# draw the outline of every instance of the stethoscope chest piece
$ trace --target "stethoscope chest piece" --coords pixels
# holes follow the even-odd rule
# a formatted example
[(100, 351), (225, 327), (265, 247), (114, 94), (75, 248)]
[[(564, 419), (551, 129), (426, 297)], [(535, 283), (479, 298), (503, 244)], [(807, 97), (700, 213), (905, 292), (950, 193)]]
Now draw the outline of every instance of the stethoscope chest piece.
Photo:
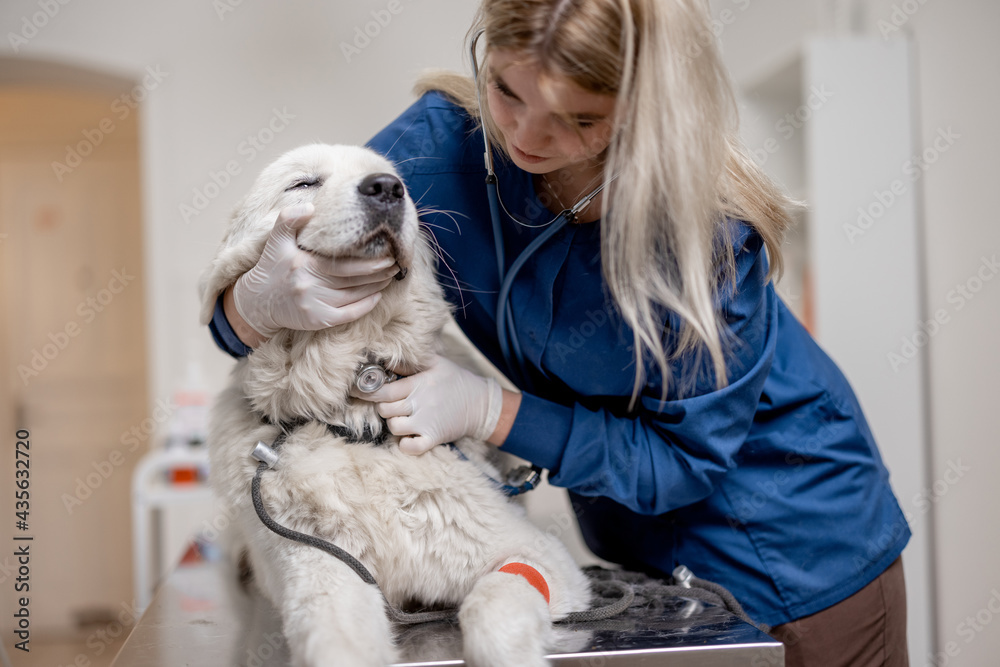
[(355, 385), (362, 393), (371, 393), (376, 391), (383, 386), (386, 382), (390, 382), (396, 379), (396, 375), (386, 370), (378, 364), (371, 363), (365, 365), (357, 372), (355, 380)]

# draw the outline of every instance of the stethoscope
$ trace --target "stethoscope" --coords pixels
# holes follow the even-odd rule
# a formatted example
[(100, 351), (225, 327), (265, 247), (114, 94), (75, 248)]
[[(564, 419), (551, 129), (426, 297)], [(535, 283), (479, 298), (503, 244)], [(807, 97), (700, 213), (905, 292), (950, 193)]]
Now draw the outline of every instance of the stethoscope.
[[(517, 273), (536, 251), (568, 223), (576, 220), (579, 214), (606, 187), (607, 182), (600, 185), (570, 208), (565, 209), (548, 222), (533, 227), (548, 227), (526, 247), (513, 262), (509, 270), (505, 271), (504, 250), (500, 217), (501, 202), (498, 191), (497, 179), (494, 169), (491, 143), (483, 123), (484, 159), (487, 172), (486, 185), (500, 284), (496, 314), (496, 324), (498, 343), (509, 373), (513, 375), (512, 379), (519, 387), (530, 389), (531, 384), (513, 320), (510, 300), (510, 290)], [(473, 35), (470, 46), (470, 56), (476, 90), (477, 103), (481, 111), (482, 107), (478, 78), (479, 74), (476, 50), (477, 42), (486, 30), (480, 29)], [(517, 221), (504, 207), (510, 218)], [(539, 371), (544, 376), (544, 371), (540, 367)]]

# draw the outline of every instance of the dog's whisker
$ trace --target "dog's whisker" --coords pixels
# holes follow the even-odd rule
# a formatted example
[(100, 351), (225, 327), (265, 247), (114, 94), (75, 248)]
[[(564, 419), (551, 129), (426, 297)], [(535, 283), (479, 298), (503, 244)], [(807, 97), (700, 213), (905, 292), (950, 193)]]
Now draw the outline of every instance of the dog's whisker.
[(437, 240), (432, 231), (428, 229), (427, 232), (431, 235), (433, 242), (431, 246), (436, 257), (440, 260), (440, 264), (448, 271), (446, 275), (440, 270), (436, 272), (439, 277), (439, 282), (443, 282), (449, 278), (453, 284), (458, 294), (461, 305), (460, 310), (464, 311), (468, 304), (465, 299), (465, 292), (480, 293), (489, 293), (488, 291), (472, 289), (468, 282), (460, 280), (455, 272), (451, 267), (448, 260), (454, 260), (449, 253), (447, 253)]
[(468, 215), (459, 211), (447, 209), (439, 209), (431, 206), (420, 208), (418, 208), (418, 213), (422, 213), (435, 212), (449, 215), (453, 219), (453, 215), (458, 215), (466, 219), (470, 219), (472, 218)]
[(399, 135), (393, 143), (385, 153), (389, 154), (398, 142), (412, 127), (416, 121), (416, 119), (414, 119)]
[(498, 292), (495, 290), (488, 290), (472, 289), (469, 284), (463, 281), (459, 281), (465, 286), (463, 288), (464, 292), (476, 294), (495, 294)]
[(396, 165), (403, 164), (410, 161), (424, 159), (432, 159), (439, 160), (444, 158), (433, 156), (415, 156), (413, 157), (398, 161), (394, 163)]
[(466, 305), (461, 285), (457, 276), (448, 263), (445, 257), (445, 253), (432, 229), (425, 223), (421, 225), (421, 229), (428, 241), (428, 244), (435, 256), (440, 260), (440, 264), (445, 267), (453, 280), (461, 303), (461, 311), (465, 309)]
[[(436, 256), (444, 262), (448, 260), (454, 261), (454, 257), (451, 256), (441, 245), (435, 236), (433, 240), (435, 244), (434, 249)], [(428, 229), (428, 232), (432, 233), (431, 230)]]
[[(449, 260), (454, 261), (454, 259), (440, 244), (430, 229), (425, 230), (430, 237), (429, 240), (431, 249), (434, 254), (449, 271), (456, 288), (464, 292), (482, 294), (495, 294), (497, 290), (474, 289), (468, 282), (457, 279), (456, 275), (448, 263)], [(427, 223), (421, 222), (422, 226), (431, 227)], [(439, 270), (438, 275), (445, 276)]]
[(423, 199), (423, 197), (427, 195), (431, 188), (429, 187), (420, 195), (421, 196), (414, 201), (414, 205), (417, 209), (419, 213), (420, 208), (420, 204)]
[(428, 222), (425, 220), (421, 220), (420, 223), (423, 226), (430, 228), (438, 229), (444, 231), (451, 231), (443, 226)]
[(439, 245), (440, 253), (442, 253), (441, 258), (443, 260), (447, 259), (448, 260), (454, 261), (454, 257), (449, 254), (444, 248)]
[(455, 218), (455, 215), (459, 215), (469, 220), (469, 216), (457, 211), (438, 209), (431, 207), (417, 209), (418, 216), (422, 217), (429, 213), (433, 213), (440, 214), (449, 218), (453, 222), (455, 229), (454, 228), (455, 233), (461, 235), (461, 228), (458, 222)]

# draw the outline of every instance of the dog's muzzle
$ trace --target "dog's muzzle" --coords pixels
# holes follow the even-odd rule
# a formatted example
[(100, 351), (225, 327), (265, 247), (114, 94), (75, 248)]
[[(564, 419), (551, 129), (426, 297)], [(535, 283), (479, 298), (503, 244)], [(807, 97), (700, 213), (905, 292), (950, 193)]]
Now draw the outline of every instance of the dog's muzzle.
[(400, 231), (403, 219), (405, 198), (405, 189), (402, 183), (396, 176), (386, 173), (375, 173), (367, 176), (358, 184), (358, 191), (362, 196), (361, 201), (367, 212), (369, 230), (376, 231), (382, 228), (394, 234)]
[[(367, 226), (367, 233), (359, 245), (372, 255), (376, 255), (386, 251), (394, 257), (399, 257), (398, 237), (402, 227), (405, 213), (406, 192), (402, 182), (394, 175), (387, 173), (374, 173), (367, 176), (360, 182), (357, 189), (361, 196), (361, 202), (366, 212)], [(395, 276), (399, 279), (405, 278), (405, 269)]]

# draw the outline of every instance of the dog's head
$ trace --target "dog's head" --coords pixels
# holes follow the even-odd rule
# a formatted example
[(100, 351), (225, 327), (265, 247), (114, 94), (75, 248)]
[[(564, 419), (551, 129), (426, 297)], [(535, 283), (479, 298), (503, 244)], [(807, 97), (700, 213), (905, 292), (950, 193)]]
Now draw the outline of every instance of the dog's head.
[(202, 280), (202, 324), (211, 320), (215, 297), (257, 262), (280, 210), (292, 205), (309, 202), (315, 205), (316, 213), (297, 235), (299, 248), (330, 258), (368, 258), (393, 257), (404, 272), (411, 266), (418, 237), (418, 220), (414, 205), (390, 162), (375, 152), (358, 146), (312, 144), (292, 150), (265, 168), (256, 181), (250, 193), (238, 207), (224, 239), (219, 255)]
[[(344, 405), (358, 364), (372, 358), (391, 366), (402, 362), (419, 366), (436, 350), (438, 333), (450, 314), (434, 274), (433, 256), (420, 231), (416, 208), (390, 162), (372, 150), (355, 146), (313, 144), (290, 151), (265, 168), (234, 213), (217, 256), (201, 278), (201, 322), (210, 322), (217, 295), (257, 263), (280, 210), (306, 201), (316, 206), (313, 216), (296, 234), (300, 248), (330, 258), (394, 258), (407, 277), (386, 287), (375, 309), (358, 321), (315, 332), (283, 330), (253, 352), (237, 377), (255, 409), (276, 420), (308, 415), (318, 417)], [(372, 406), (363, 402), (360, 412)]]

